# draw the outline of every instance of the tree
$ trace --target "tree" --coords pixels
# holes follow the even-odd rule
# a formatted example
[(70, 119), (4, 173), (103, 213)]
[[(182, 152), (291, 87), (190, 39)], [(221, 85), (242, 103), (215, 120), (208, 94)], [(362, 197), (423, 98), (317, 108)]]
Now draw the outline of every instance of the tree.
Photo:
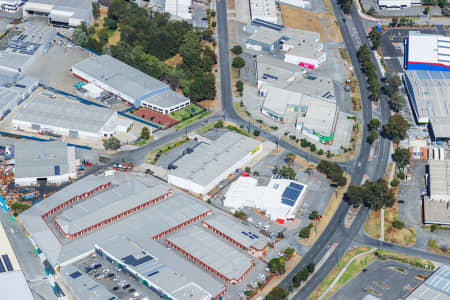
[(397, 89), (401, 86), (401, 80), (398, 75), (391, 75), (393, 76), (389, 76), (386, 81), (387, 84)]
[(311, 144), (310, 146), (310, 150), (311, 152), (315, 152), (316, 150), (316, 145), (315, 144)]
[(285, 263), (284, 259), (280, 257), (276, 257), (276, 258), (271, 259), (268, 264), (268, 267), (272, 273), (276, 273), (280, 274), (284, 273), (285, 269)]
[(278, 287), (273, 288), (271, 291), (267, 296), (267, 300), (284, 300), (288, 298), (289, 292), (280, 287), (276, 286)]
[(392, 94), (388, 102), (388, 104), (392, 111), (397, 112), (398, 112), (405, 106), (405, 102), (404, 99), (398, 91), (393, 94)]
[(448, 6), (448, 0), (438, 0), (438, 3), (439, 7), (444, 8)]
[(245, 212), (241, 211), (236, 211), (234, 214), (234, 216), (242, 220), (247, 220), (248, 218), (248, 216)]
[(29, 208), (30, 208), (30, 205), (24, 203), (18, 202), (13, 202), (15, 203), (11, 204), (11, 208), (14, 212), (19, 213), (20, 213)]
[(224, 122), (221, 120), (220, 120), (216, 122), (214, 126), (216, 128), (223, 128), (224, 126)]
[(393, 187), (397, 187), (400, 183), (400, 181), (396, 178), (394, 178), (390, 183), (391, 186)]
[(140, 138), (143, 140), (148, 140), (150, 137), (150, 132), (148, 128), (149, 127), (143, 127), (141, 130)]
[(288, 166), (292, 167), (293, 164), (296, 158), (296, 156), (293, 152), (289, 153), (285, 156), (284, 160), (287, 164)]
[(299, 233), (299, 237), (304, 238), (309, 238), (310, 236), (311, 228), (310, 226), (306, 226), (301, 229)]
[(377, 27), (372, 27), (372, 29), (369, 33), (369, 38), (371, 39), (372, 43), (374, 49), (378, 49), (378, 48), (380, 44), (381, 33), (379, 32)]
[(105, 140), (104, 138), (103, 143), (105, 150), (116, 150), (120, 148), (120, 140), (115, 137), (111, 137), (106, 139)]
[(242, 54), (243, 50), (241, 46), (240, 45), (236, 45), (234, 46), (233, 46), (231, 50), (233, 54), (239, 55)]
[(341, 186), (345, 186), (345, 185), (347, 181), (344, 175), (344, 171), (341, 166), (340, 167), (337, 163), (326, 161), (327, 160), (323, 160), (317, 165), (317, 170), (322, 173), (326, 174), (327, 178)]
[(373, 144), (376, 140), (378, 138), (378, 134), (379, 135), (377, 130), (373, 129), (371, 129), (369, 134), (367, 138), (367, 142), (370, 144)]
[(399, 17), (395, 16), (391, 18), (393, 19), (392, 20), (391, 24), (394, 28), (395, 27), (398, 25), (398, 18)]
[(370, 8), (367, 12), (368, 15), (374, 16), (376, 13), (376, 9), (374, 7), (370, 7)]
[(98, 2), (92, 2), (92, 12), (95, 19), (97, 19), (100, 15), (100, 6)]
[(311, 263), (307, 266), (307, 270), (308, 270), (310, 274), (314, 273), (315, 269), (315, 265), (313, 262)]
[(398, 148), (395, 151), (394, 155), (393, 153), (393, 159), (396, 163), (399, 168), (402, 169), (407, 165), (408, 165), (410, 160), (411, 154), (409, 149), (407, 148)]
[(291, 168), (287, 166), (283, 165), (279, 171), (279, 175), (283, 178), (293, 180), (295, 180), (296, 176), (296, 175), (295, 171)]
[(436, 224), (432, 224), (430, 228), (431, 233), (432, 232), (436, 232), (434, 231), (438, 230), (438, 225)]
[(242, 58), (238, 56), (238, 57), (233, 58), (232, 62), (232, 66), (235, 68), (240, 69), (244, 67), (245, 65), (245, 60)]
[(381, 124), (380, 120), (376, 119), (372, 119), (369, 123), (368, 126), (369, 130), (375, 129), (377, 130), (381, 125)]
[[(83, 29), (82, 25), (79, 25), (74, 31), (72, 37), (73, 42), (77, 45), (85, 45), (87, 41), (87, 35), (85, 31)], [(84, 24), (84, 23), (85, 22), (81, 23)]]
[(99, 41), (101, 45), (105, 45), (108, 42), (109, 36), (107, 31), (104, 27), (103, 29), (98, 31), (97, 36), (98, 34)]
[(256, 128), (253, 132), (254, 137), (255, 136), (259, 136), (260, 135), (260, 131), (257, 129)]
[(387, 137), (391, 139), (396, 139), (402, 140), (406, 138), (407, 132), (410, 126), (409, 122), (402, 117), (402, 116), (398, 114), (395, 114), (389, 117), (389, 119), (388, 124), (384, 125), (383, 128), (383, 134)]
[(364, 199), (364, 191), (363, 187), (351, 185), (348, 189), (345, 195), (346, 200), (354, 207), (358, 207), (363, 203)]
[(236, 83), (236, 88), (238, 92), (242, 93), (244, 88), (243, 82), (240, 80), (239, 79)]
[(318, 219), (319, 215), (319, 214), (317, 210), (314, 210), (310, 212), (309, 218), (310, 220), (314, 220)]
[(428, 7), (425, 7), (424, 11), (423, 11), (425, 15), (428, 15), (430, 11), (430, 7), (426, 6)]
[(104, 20), (104, 26), (111, 30), (116, 30), (117, 28), (117, 22), (114, 20), (107, 17)]
[(400, 230), (404, 228), (405, 226), (404, 222), (399, 220), (398, 218), (395, 218), (392, 224), (393, 228)]
[(201, 73), (194, 81), (190, 87), (189, 95), (192, 101), (199, 101), (207, 99), (212, 99), (216, 96), (215, 78), (214, 74), (210, 73), (205, 75)]
[(367, 181), (362, 185), (364, 196), (364, 204), (372, 209), (377, 210), (383, 207), (392, 207), (395, 201), (395, 197), (393, 192), (388, 186), (387, 182), (382, 178), (377, 179), (379, 180), (373, 181)]
[(285, 257), (289, 257), (287, 258), (291, 257), (294, 253), (295, 251), (296, 250), (290, 247), (289, 247), (287, 248), (282, 252), (287, 256)]

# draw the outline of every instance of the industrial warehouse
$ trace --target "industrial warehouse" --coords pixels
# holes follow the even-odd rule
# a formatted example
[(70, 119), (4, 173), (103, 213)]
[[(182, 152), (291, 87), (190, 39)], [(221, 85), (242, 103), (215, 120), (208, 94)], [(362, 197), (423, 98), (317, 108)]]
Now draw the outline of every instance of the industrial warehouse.
[(130, 104), (137, 107), (143, 106), (163, 114), (168, 114), (186, 107), (191, 103), (189, 99), (171, 90), (169, 86), (158, 80), (108, 55), (103, 55), (88, 58), (73, 66), (72, 71), (75, 76), (86, 82), (91, 83), (110, 93), (119, 97)]
[(450, 44), (450, 37), (436, 34), (427, 34), (416, 31), (409, 31), (409, 36), (405, 40), (405, 58), (404, 65), (407, 70), (416, 70), (439, 71), (450, 71), (449, 49), (448, 48)]
[(189, 154), (183, 156), (169, 166), (170, 171), (168, 177), (168, 183), (199, 195), (206, 195), (209, 191), (237, 169), (244, 167), (249, 161), (262, 151), (262, 143), (259, 141), (234, 132), (226, 131), (217, 139), (199, 143)]
[(209, 230), (198, 225), (188, 227), (181, 232), (178, 232), (168, 237), (166, 241), (168, 245), (174, 248), (193, 261), (197, 263), (220, 278), (230, 283), (238, 283), (250, 272), (253, 267), (252, 260), (249, 256), (239, 251), (228, 244)]
[(428, 183), (429, 189), (429, 196), (425, 196), (423, 201), (424, 217), (424, 224), (435, 224), (450, 225), (449, 209), (450, 205), (450, 165), (449, 161), (443, 160), (428, 160), (429, 170)]
[(75, 148), (58, 141), (40, 142), (31, 141), (27, 142), (21, 141), (17, 141), (15, 145), (15, 161), (14, 176), (16, 185), (26, 186), (41, 183), (56, 184), (60, 184), (77, 178), (75, 152)]
[(285, 62), (301, 66), (310, 69), (316, 69), (326, 61), (326, 52), (323, 51), (323, 44), (320, 40), (320, 34), (315, 32), (289, 28), (285, 28), (281, 25), (273, 26), (266, 25), (265, 23), (261, 26), (255, 26), (253, 21), (252, 25), (248, 25), (247, 32), (251, 28), (252, 33), (247, 40), (246, 44), (246, 48), (257, 51), (280, 52), (284, 57)]
[(261, 259), (267, 251), (270, 240), (265, 236), (248, 230), (249, 228), (237, 221), (221, 214), (215, 214), (202, 222), (202, 224), (213, 232), (235, 245), (253, 255)]
[(93, 19), (91, 1), (89, 0), (31, 0), (24, 3), (23, 10), (24, 16), (29, 15), (34, 15), (47, 17), (49, 23), (56, 27), (71, 28), (77, 27), (83, 22), (88, 25), (92, 24)]
[(431, 71), (421, 70), (413, 71), (407, 70), (405, 73), (405, 79), (410, 101), (416, 120), (420, 124), (430, 124), (432, 133), (436, 139), (448, 139), (450, 136), (450, 110), (449, 112), (450, 102), (448, 96), (450, 92), (450, 67), (447, 72), (439, 71)]
[(47, 132), (55, 134), (77, 138), (96, 140), (105, 137), (113, 136), (118, 132), (126, 132), (131, 126), (131, 121), (126, 119), (119, 118), (117, 112), (107, 108), (93, 105), (86, 105), (74, 100), (70, 100), (60, 95), (53, 99), (39, 93), (34, 93), (31, 97), (28, 103), (17, 112), (12, 121), (14, 127), (18, 130), (23, 130), (33, 132)]
[[(254, 268), (252, 255), (260, 257), (268, 250), (268, 238), (250, 230), (234, 220), (229, 216), (213, 214), (213, 211), (200, 201), (188, 195), (172, 189), (149, 176), (137, 176), (124, 173), (107, 174), (103, 175), (90, 175), (66, 187), (23, 212), (20, 216), (32, 239), (39, 247), (47, 260), (56, 268), (61, 268), (61, 272), (71, 273), (61, 276), (69, 283), (76, 279), (69, 275), (78, 272), (71, 266), (95, 253), (113, 263), (161, 297), (165, 295), (174, 299), (185, 299), (181, 296), (188, 292), (192, 294), (194, 299), (210, 299), (225, 295), (226, 283), (239, 282)], [(194, 245), (208, 245), (207, 255), (209, 259), (204, 259), (200, 251), (191, 244), (194, 238), (199, 240)], [(183, 255), (192, 254), (188, 259), (176, 254), (179, 250)], [(81, 278), (79, 282), (85, 281), (89, 285), (89, 278)], [(91, 293), (81, 287), (81, 293)], [(178, 250), (174, 251), (167, 249), (167, 245)], [(167, 280), (174, 273), (178, 273), (171, 280)], [(144, 228), (146, 235), (141, 235)], [(231, 227), (223, 228), (224, 224)], [(231, 267), (229, 261), (234, 261)], [(183, 237), (189, 237), (186, 241)]]
[(257, 179), (249, 177), (241, 177), (233, 183), (225, 195), (224, 206), (237, 210), (246, 207), (252, 207), (264, 212), (272, 220), (278, 223), (283, 224), (287, 221), (295, 219), (297, 209), (306, 191), (307, 186), (295, 181), (284, 179), (272, 179), (267, 186), (258, 186)]

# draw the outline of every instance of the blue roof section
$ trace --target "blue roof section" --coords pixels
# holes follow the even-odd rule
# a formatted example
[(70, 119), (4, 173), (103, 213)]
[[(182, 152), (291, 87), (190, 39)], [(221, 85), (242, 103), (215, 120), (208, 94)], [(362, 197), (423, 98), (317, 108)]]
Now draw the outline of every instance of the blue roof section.
[(284, 27), (284, 26), (270, 22), (256, 18), (250, 23), (253, 25), (265, 27), (271, 29), (278, 31), (281, 31)]
[(125, 257), (124, 257), (121, 259), (124, 263), (132, 266), (135, 267), (153, 259), (154, 258), (149, 255), (147, 255), (138, 259), (136, 259), (133, 255), (129, 255)]

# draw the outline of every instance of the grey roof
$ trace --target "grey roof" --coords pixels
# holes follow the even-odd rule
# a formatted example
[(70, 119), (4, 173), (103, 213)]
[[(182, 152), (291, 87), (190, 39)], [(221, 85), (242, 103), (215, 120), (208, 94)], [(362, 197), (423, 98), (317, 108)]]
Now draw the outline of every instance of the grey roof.
[(298, 121), (303, 121), (303, 127), (313, 130), (321, 135), (329, 137), (333, 135), (335, 120), (336, 120), (337, 106), (335, 103), (329, 102), (316, 98), (309, 103), (305, 118), (301, 119), (301, 117)]
[(419, 122), (431, 122), (434, 132), (437, 137), (449, 137), (450, 120), (450, 100), (448, 96), (450, 93), (450, 76), (449, 72), (416, 70), (418, 71), (405, 71), (409, 91), (412, 95), (413, 105), (413, 110)]
[[(213, 227), (227, 236), (231, 238), (237, 242), (249, 248), (253, 247), (260, 250), (267, 246), (270, 241), (267, 237), (255, 231), (250, 230), (251, 228), (228, 216), (221, 214), (217, 213), (207, 218), (203, 222)], [(250, 238), (249, 232), (256, 236), (256, 238)]]
[(257, 56), (257, 80), (261, 83), (277, 87), (282, 88), (286, 87), (292, 80), (299, 80), (306, 72), (305, 68), (299, 66), (294, 64), (287, 63), (279, 59), (269, 56), (262, 55), (264, 56)]
[(244, 136), (240, 134), (228, 131), (216, 140), (208, 143), (203, 143), (198, 145), (191, 154), (185, 155), (174, 163), (179, 167), (169, 174), (187, 179), (199, 184), (205, 186), (222, 174), (226, 169), (240, 161), (243, 157), (247, 155), (258, 146), (262, 144), (260, 141)]
[(256, 32), (249, 36), (248, 40), (257, 42), (269, 45), (276, 44), (283, 36), (283, 35), (282, 31), (273, 30), (265, 27), (260, 27)]
[(187, 101), (190, 99), (178, 93), (171, 90), (167, 90), (169, 91), (162, 92), (144, 100), (143, 102), (146, 102), (150, 104), (155, 105), (162, 108), (168, 108), (185, 103)]
[(0, 68), (2, 68), (9, 71), (16, 71), (18, 72), (22, 70), (30, 58), (30, 56), (28, 55), (10, 52), (4, 51), (0, 51)]
[(43, 126), (51, 126), (93, 133), (98, 133), (113, 116), (116, 112), (110, 109), (91, 105), (87, 105), (64, 98), (49, 99), (48, 97), (38, 95), (34, 93), (28, 103), (15, 115), (14, 120), (29, 122), (35, 124), (39, 124)]
[(148, 186), (158, 185), (169, 187), (150, 176), (138, 177), (124, 173), (117, 173), (113, 176), (100, 176), (90, 175), (75, 182), (40, 202), (24, 212), (20, 216), (33, 239), (40, 247), (52, 265), (56, 266), (68, 260), (90, 251), (94, 248), (95, 243), (100, 243), (116, 235), (127, 237), (134, 233), (141, 235), (145, 227), (145, 235), (149, 240), (153, 236), (169, 229), (209, 210), (202, 202), (186, 194), (177, 192), (172, 196), (152, 206), (146, 208), (130, 216), (96, 230), (77, 239), (60, 241), (41, 217), (44, 213), (75, 196), (91, 190), (100, 185), (110, 181), (115, 185), (131, 180), (130, 177)]
[[(180, 300), (195, 300), (210, 299), (218, 295), (224, 288), (224, 284), (220, 283), (213, 277), (188, 261), (154, 241), (139, 234), (134, 234), (131, 238), (125, 239), (118, 237), (114, 237), (106, 241), (97, 244), (97, 246), (106, 251), (129, 269), (138, 273), (147, 280), (163, 289), (167, 293)], [(134, 265), (125, 263), (130, 256), (137, 260), (142, 259), (143, 262)]]
[(77, 18), (85, 20), (88, 25), (92, 20), (92, 11), (91, 0), (32, 0), (27, 3), (47, 4), (52, 6), (52, 10), (59, 11), (72, 12), (73, 14), (70, 18)]
[(135, 99), (145, 96), (152, 92), (160, 92), (169, 90), (168, 86), (162, 82), (108, 55), (101, 55), (88, 58), (71, 67), (81, 71), (132, 98)]
[(120, 184), (95, 195), (91, 197), (86, 201), (81, 202), (66, 210), (56, 217), (56, 221), (67, 234), (74, 234), (82, 230), (129, 210), (158, 197), (168, 192), (168, 187), (158, 184), (149, 187), (138, 181), (128, 178), (128, 180), (120, 183)]
[(1, 300), (14, 300), (18, 299), (23, 300), (34, 300), (34, 298), (23, 274), (22, 271), (11, 271), (7, 272), (0, 272), (0, 282)]
[(76, 299), (105, 300), (113, 298), (116, 299), (114, 294), (110, 292), (104, 287), (74, 266), (70, 264), (62, 268), (61, 267), (60, 275), (73, 295)]
[(248, 269), (252, 267), (252, 259), (247, 255), (233, 247), (228, 243), (207, 229), (199, 225), (194, 225), (188, 227), (182, 231), (174, 234), (168, 237), (167, 240), (215, 270), (230, 280), (238, 280), (243, 276)]
[(15, 145), (15, 156), (16, 160), (15, 169), (15, 178), (36, 177), (43, 177), (56, 176), (55, 171), (56, 166), (59, 166), (60, 175), (71, 174), (76, 174), (75, 163), (75, 152), (74, 147), (67, 147), (64, 143), (57, 141), (46, 142), (28, 141), (17, 141)]
[(450, 162), (445, 160), (431, 160), (428, 162), (429, 166), (429, 171), (430, 179), (429, 177), (430, 187), (430, 194), (431, 198), (437, 198), (442, 195), (445, 196), (450, 197)]
[(405, 298), (411, 300), (427, 300), (431, 299), (436, 300), (444, 300), (450, 298), (450, 267), (447, 265), (442, 265), (419, 286), (412, 293)]
[(20, 98), (20, 94), (15, 91), (5, 87), (0, 87), (0, 111), (3, 111), (16, 105)]

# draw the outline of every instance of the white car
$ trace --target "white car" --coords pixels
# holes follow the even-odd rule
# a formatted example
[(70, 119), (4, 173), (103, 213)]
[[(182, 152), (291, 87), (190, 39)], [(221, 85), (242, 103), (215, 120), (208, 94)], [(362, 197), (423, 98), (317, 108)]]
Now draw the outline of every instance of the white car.
[(105, 269), (104, 268), (103, 273), (107, 273), (111, 270), (108, 269)]

